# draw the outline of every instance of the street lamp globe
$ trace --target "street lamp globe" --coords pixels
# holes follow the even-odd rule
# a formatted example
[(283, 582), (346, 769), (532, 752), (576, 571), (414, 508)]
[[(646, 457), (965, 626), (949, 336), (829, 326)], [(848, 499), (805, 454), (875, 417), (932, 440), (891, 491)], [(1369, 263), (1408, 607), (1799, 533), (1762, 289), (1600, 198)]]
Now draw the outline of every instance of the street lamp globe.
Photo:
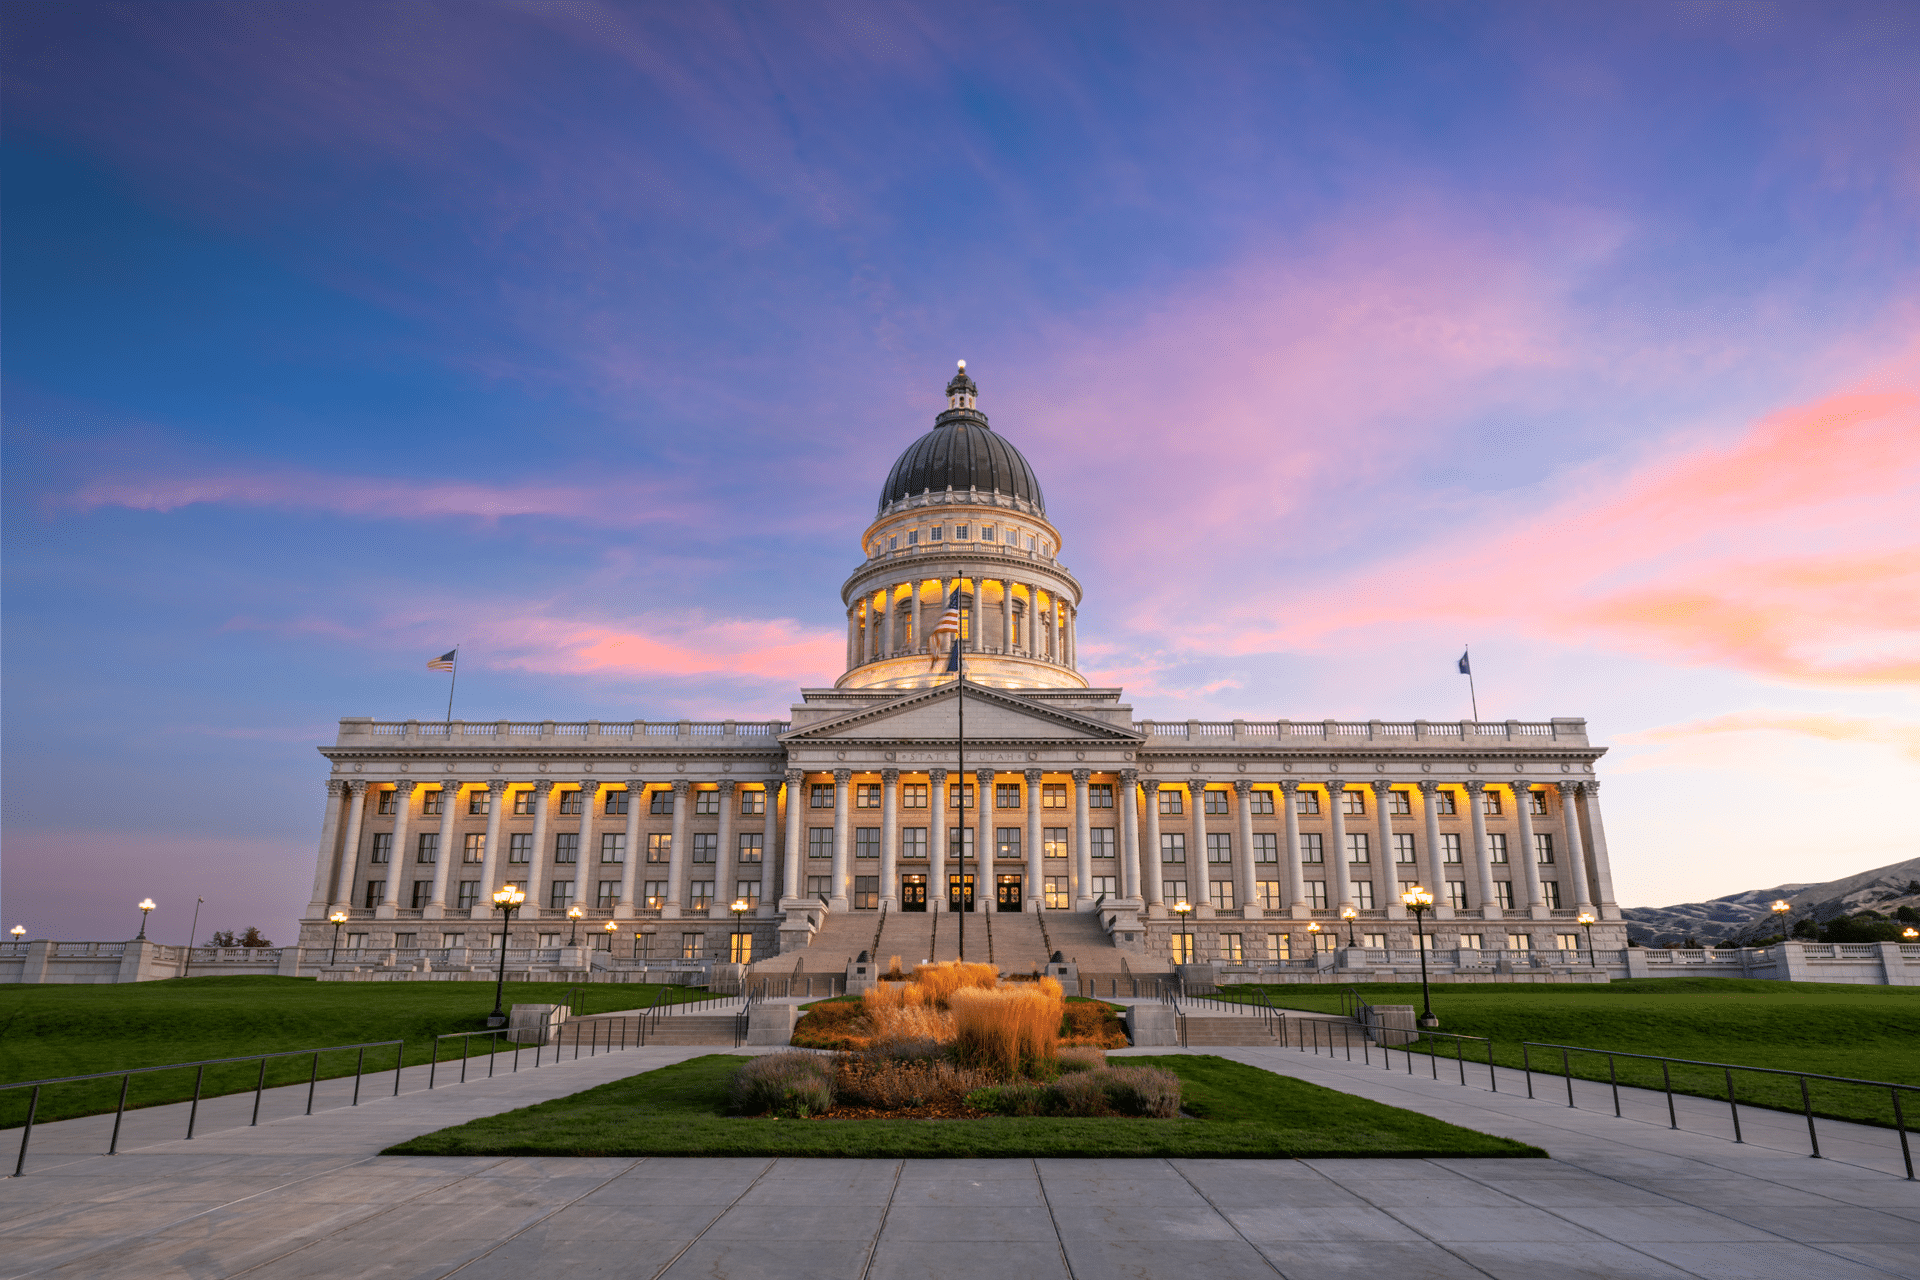
[(1347, 923), (1348, 933), (1348, 945), (1351, 949), (1356, 945), (1353, 928), (1353, 922), (1359, 914), (1356, 908), (1350, 905), (1342, 908), (1339, 914), (1340, 918)]
[(16, 925), (9, 931), (16, 941), (24, 937), (27, 931), (24, 925)]
[(571, 924), (569, 941), (568, 946), (572, 947), (577, 945), (577, 937), (578, 921), (585, 916), (584, 909), (577, 904), (572, 906), (567, 910), (566, 915)]
[(1419, 1020), (1420, 1028), (1431, 1029), (1438, 1026), (1438, 1020), (1431, 1010), (1426, 957), (1427, 947), (1424, 935), (1424, 913), (1434, 905), (1434, 895), (1417, 884), (1413, 884), (1401, 897), (1403, 905), (1415, 913), (1422, 980), (1423, 1012)]
[(1901, 932), (1903, 940), (1910, 942), (1920, 938), (1920, 932), (1910, 926)]
[(1576, 923), (1582, 926), (1586, 933), (1590, 960), (1590, 967), (1597, 969), (1597, 957), (1592, 944), (1591, 929), (1597, 918), (1590, 912), (1581, 912), (1576, 918)]
[(145, 927), (148, 915), (157, 905), (152, 898), (143, 898), (137, 907), (142, 912), (140, 927), (136, 940), (145, 940)]

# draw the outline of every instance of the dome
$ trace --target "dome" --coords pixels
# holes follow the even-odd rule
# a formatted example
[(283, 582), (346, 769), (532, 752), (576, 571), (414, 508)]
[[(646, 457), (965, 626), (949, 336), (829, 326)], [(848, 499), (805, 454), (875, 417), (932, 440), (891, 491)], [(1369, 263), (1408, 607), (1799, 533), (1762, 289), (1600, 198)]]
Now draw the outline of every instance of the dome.
[(1020, 451), (990, 429), (986, 416), (973, 407), (977, 388), (965, 372), (964, 362), (947, 388), (949, 408), (940, 414), (933, 429), (914, 442), (901, 454), (888, 475), (878, 506), (883, 511), (894, 503), (929, 490), (942, 493), (949, 488), (962, 493), (971, 488), (1025, 500), (1037, 512), (1044, 514), (1044, 496), (1034, 471)]

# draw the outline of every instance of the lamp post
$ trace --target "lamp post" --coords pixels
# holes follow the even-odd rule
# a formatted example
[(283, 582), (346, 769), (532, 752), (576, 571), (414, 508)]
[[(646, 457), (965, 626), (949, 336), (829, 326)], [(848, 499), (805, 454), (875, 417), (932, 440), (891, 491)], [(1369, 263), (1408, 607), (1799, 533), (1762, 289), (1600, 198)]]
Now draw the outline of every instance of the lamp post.
[[(1920, 939), (1920, 931), (1908, 926), (1902, 933), (1902, 939), (1907, 942), (1913, 942)], [(17, 928), (15, 932), (20, 932)]]
[(574, 905), (567, 910), (566, 915), (570, 922), (570, 933), (568, 947), (577, 946), (577, 936), (578, 922), (585, 914), (582, 907)]
[(1348, 948), (1356, 946), (1353, 928), (1353, 922), (1357, 917), (1358, 911), (1350, 905), (1341, 909), (1340, 918), (1347, 922), (1348, 940)]
[(9, 931), (16, 944), (23, 940), (27, 931), (23, 925), (16, 925)]
[(1431, 1012), (1424, 931), (1424, 912), (1434, 905), (1434, 895), (1415, 883), (1406, 893), (1401, 894), (1403, 904), (1415, 914), (1422, 976), (1423, 1011), (1418, 1025), (1427, 1030), (1438, 1026), (1438, 1020)]
[(742, 944), (743, 935), (741, 925), (743, 917), (753, 906), (742, 897), (737, 897), (730, 905), (729, 909), (735, 919), (731, 961), (735, 963), (748, 963), (742, 956), (743, 949), (750, 956), (750, 949)]
[(157, 904), (150, 898), (145, 898), (137, 905), (142, 914), (140, 928), (135, 941), (145, 941), (145, 928), (148, 914), (155, 909)]
[(1777, 900), (1771, 904), (1770, 909), (1778, 922), (1782, 932), (1783, 942), (1788, 935), (1787, 924), (1787, 916), (1791, 913), (1792, 907), (1788, 900)]
[(1597, 918), (1591, 912), (1582, 912), (1576, 918), (1576, 923), (1582, 926), (1586, 933), (1591, 968), (1597, 969), (1597, 958), (1593, 945), (1591, 935), (1591, 929)]
[(1322, 932), (1321, 926), (1318, 921), (1310, 921), (1307, 930), (1310, 940), (1310, 947), (1314, 958), (1312, 964), (1318, 965), (1317, 957), (1319, 953), (1318, 939)]
[(610, 962), (614, 959), (613, 944), (613, 939), (618, 930), (618, 924), (610, 918), (603, 927), (608, 937), (608, 943), (607, 948)]
[(1192, 935), (1188, 932), (1187, 917), (1193, 908), (1187, 899), (1181, 897), (1173, 905), (1173, 909), (1180, 919), (1179, 928), (1185, 954), (1184, 963), (1192, 963), (1194, 958), (1192, 944)]
[(505, 963), (511, 916), (514, 910), (524, 903), (526, 895), (518, 886), (507, 884), (491, 895), (494, 907), (502, 912), (502, 928), (499, 941), (499, 959), (496, 989), (496, 1000), (494, 1008), (488, 1019), (489, 1027), (499, 1027), (507, 1020), (502, 1008)]
[(334, 927), (334, 933), (332, 947), (330, 951), (329, 965), (336, 963), (338, 946), (341, 927), (348, 922), (349, 916), (345, 911), (335, 911), (327, 917)]

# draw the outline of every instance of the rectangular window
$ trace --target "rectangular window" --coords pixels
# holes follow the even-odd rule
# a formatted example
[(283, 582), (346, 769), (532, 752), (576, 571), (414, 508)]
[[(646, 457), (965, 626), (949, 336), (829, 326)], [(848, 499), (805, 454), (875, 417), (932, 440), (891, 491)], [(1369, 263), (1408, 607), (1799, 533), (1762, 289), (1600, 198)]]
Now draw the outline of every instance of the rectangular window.
[(1394, 815), (1411, 815), (1410, 795), (1407, 791), (1393, 790), (1388, 793), (1389, 814)]
[(834, 832), (832, 828), (809, 828), (808, 858), (813, 859), (830, 859), (834, 854)]
[(1507, 949), (1514, 951), (1531, 951), (1531, 935), (1523, 934), (1515, 934), (1509, 933), (1507, 937)]
[(647, 860), (649, 864), (665, 865), (671, 862), (672, 844), (672, 835), (668, 833), (656, 833), (648, 835)]
[(1481, 808), (1484, 815), (1495, 816), (1502, 812), (1499, 793), (1490, 789), (1482, 792), (1481, 796), (1482, 802)]
[(433, 864), (437, 862), (439, 843), (439, 837), (437, 833), (423, 833), (418, 838), (416, 861), (421, 864)]
[(1354, 905), (1358, 908), (1364, 910), (1371, 910), (1375, 907), (1373, 885), (1371, 881), (1362, 880), (1353, 883), (1354, 899)]
[(1326, 910), (1328, 905), (1327, 887), (1325, 880), (1310, 880), (1305, 882), (1310, 906), (1313, 910)]
[(1243, 963), (1242, 933), (1224, 933), (1219, 936), (1220, 960), (1226, 963), (1235, 964)]
[(929, 532), (930, 540), (937, 542), (943, 540), (944, 530), (944, 526), (933, 526)]
[(626, 859), (626, 837), (624, 833), (602, 833), (600, 847), (600, 860), (602, 864), (615, 863), (624, 863)]
[(1445, 788), (1441, 788), (1436, 791), (1434, 799), (1436, 814), (1444, 816), (1448, 816), (1458, 814), (1456, 796), (1452, 790)]
[(1378, 949), (1384, 949), (1388, 946), (1387, 935), (1383, 933), (1367, 933), (1361, 935), (1361, 942), (1363, 947)]
[(555, 833), (555, 862), (561, 864), (577, 864), (579, 851), (579, 833)]
[(446, 798), (457, 789), (450, 787), (444, 787), (439, 790), (425, 792), (422, 799), (422, 816), (439, 816), (444, 813)]
[(512, 814), (516, 816), (525, 816), (532, 815), (535, 811), (535, 793), (529, 789), (512, 791)]
[(671, 815), (674, 810), (674, 794), (670, 789), (660, 788), (652, 790), (649, 794), (649, 813), (653, 815)]
[(564, 816), (568, 815), (577, 816), (584, 814), (587, 801), (587, 793), (582, 790), (576, 789), (561, 793), (559, 813)]
[(1347, 859), (1349, 863), (1370, 863), (1370, 847), (1368, 834), (1363, 832), (1346, 834)]
[(960, 541), (968, 540), (970, 526), (963, 524), (955, 526), (955, 540)]
[(854, 851), (855, 859), (876, 859), (880, 857), (881, 831), (877, 828), (857, 828), (854, 833), (855, 844)]
[(458, 881), (456, 904), (459, 909), (471, 909), (476, 906), (479, 896), (479, 881)]
[(995, 787), (995, 807), (1002, 809), (1017, 809), (1021, 807), (1021, 788), (1019, 784), (997, 783)]
[(414, 880), (412, 884), (411, 900), (410, 904), (413, 909), (422, 909), (430, 902), (433, 882), (429, 880)]
[(1442, 844), (1442, 860), (1444, 864), (1459, 865), (1462, 860), (1462, 841), (1459, 833), (1445, 833), (1441, 836)]
[(1574, 934), (1557, 934), (1556, 939), (1556, 944), (1559, 950), (1566, 952), (1576, 952), (1581, 949), (1580, 935)]
[(1161, 833), (1161, 862), (1170, 864), (1179, 863), (1183, 864), (1186, 860), (1185, 836), (1183, 832)]
[(1158, 798), (1158, 812), (1162, 815), (1180, 815), (1184, 813), (1182, 791), (1164, 787), (1157, 792)]
[(1484, 943), (1484, 936), (1480, 934), (1460, 934), (1456, 945), (1460, 948), (1471, 950), (1482, 950)]
[(902, 846), (901, 855), (903, 859), (914, 860), (924, 860), (928, 858), (928, 827), (903, 828), (901, 832)]
[(1088, 790), (1088, 808), (1093, 809), (1110, 809), (1114, 807), (1114, 789), (1112, 784), (1090, 784)]
[(1065, 859), (1068, 855), (1068, 829), (1056, 827), (1043, 828), (1043, 857), (1049, 859)]
[(391, 832), (381, 832), (373, 834), (370, 853), (370, 864), (385, 864), (391, 862), (392, 844), (393, 836)]
[(1491, 862), (1495, 864), (1505, 864), (1509, 862), (1507, 840), (1505, 833), (1489, 833), (1488, 838)]
[(366, 948), (368, 944), (368, 935), (364, 933), (347, 933), (346, 938), (346, 949), (357, 952)]
[(730, 936), (730, 964), (748, 964), (752, 962), (753, 952), (753, 933), (735, 930)]
[(742, 790), (737, 793), (740, 805), (739, 812), (741, 816), (764, 816), (767, 811), (767, 804), (770, 792), (770, 788), (757, 790)]
[(530, 864), (532, 849), (532, 837), (530, 833), (514, 833), (509, 835), (509, 849), (508, 862), (514, 864)]
[(697, 910), (709, 909), (713, 905), (714, 891), (714, 880), (690, 880), (690, 894), (689, 908)]
[(1248, 812), (1253, 815), (1271, 815), (1275, 812), (1274, 801), (1274, 793), (1270, 790), (1256, 789), (1250, 791), (1248, 795)]
[(1048, 909), (1061, 910), (1069, 909), (1071, 905), (1069, 884), (1070, 876), (1048, 876), (1043, 878), (1045, 905)]
[(609, 789), (605, 794), (603, 813), (607, 816), (626, 816), (629, 812), (630, 792), (626, 790), (615, 790)]
[(651, 909), (659, 909), (665, 905), (667, 893), (667, 882), (657, 880), (643, 882), (643, 902), (645, 907)]
[(712, 865), (717, 862), (718, 848), (718, 833), (696, 833), (692, 835), (691, 863), (701, 865)]
[(902, 794), (901, 807), (911, 809), (928, 809), (930, 785), (926, 784), (904, 784), (901, 789)]
[(1554, 863), (1553, 840), (1551, 833), (1535, 833), (1533, 839), (1536, 862), (1540, 865), (1550, 865)]
[(575, 883), (570, 880), (563, 881), (557, 880), (550, 885), (550, 899), (548, 905), (551, 909), (566, 909), (572, 905), (575, 894)]
[(1195, 952), (1195, 935), (1188, 932), (1179, 932), (1169, 935), (1171, 959), (1175, 965), (1193, 963)]
[(1209, 884), (1210, 890), (1210, 901), (1217, 910), (1231, 910), (1234, 906), (1234, 883), (1230, 880), (1211, 880)]
[(1349, 788), (1341, 793), (1341, 810), (1344, 815), (1355, 816), (1362, 816), (1366, 813), (1365, 802), (1365, 792)]
[(1536, 816), (1546, 816), (1548, 812), (1547, 794), (1543, 791), (1533, 791), (1528, 792), (1530, 814)]
[(1227, 791), (1221, 788), (1209, 788), (1204, 793), (1204, 812), (1209, 815), (1224, 815), (1229, 812), (1228, 808)]
[(1301, 833), (1299, 838), (1301, 859), (1304, 863), (1315, 864), (1323, 864), (1325, 860), (1323, 833)]
[(621, 886), (621, 880), (600, 880), (597, 884), (596, 906), (600, 908), (611, 908), (617, 904)]
[(1394, 849), (1394, 860), (1396, 864), (1405, 865), (1412, 865), (1416, 862), (1415, 849), (1415, 838), (1411, 833), (1394, 835), (1393, 839)]
[(919, 530), (911, 530), (906, 533), (907, 541), (909, 546), (917, 545), (919, 540)]
[(468, 795), (468, 816), (483, 816), (490, 813), (491, 805), (491, 790), (482, 786)]
[(1019, 860), (1022, 856), (1021, 829), (1017, 827), (1001, 827), (996, 829), (996, 838), (995, 857), (1000, 859)]
[(878, 809), (882, 807), (882, 784), (855, 784), (856, 800), (855, 807), (863, 809)]
[(975, 800), (973, 784), (950, 784), (948, 788), (948, 808), (973, 809)]
[(397, 791), (393, 789), (381, 789), (377, 795), (376, 814), (390, 816), (396, 814), (397, 804)]
[(1280, 906), (1280, 882), (1275, 880), (1257, 880), (1255, 886), (1257, 904), (1261, 910), (1277, 910)]
[(366, 882), (365, 907), (371, 909), (384, 904), (386, 884), (386, 880), (370, 880)]
[(1228, 864), (1232, 862), (1231, 836), (1227, 833), (1209, 832), (1206, 837), (1207, 851), (1207, 859), (1210, 864)]
[(1267, 959), (1272, 962), (1285, 962), (1291, 959), (1290, 934), (1266, 934)]
[(1254, 833), (1253, 838), (1253, 853), (1255, 863), (1278, 863), (1278, 835), (1274, 833)]
[(718, 789), (701, 789), (694, 792), (694, 803), (693, 814), (703, 816), (714, 816), (719, 814), (721, 797)]
[(1113, 828), (1091, 828), (1089, 832), (1090, 842), (1090, 858), (1094, 860), (1113, 860), (1116, 856), (1115, 832)]
[(830, 876), (809, 876), (807, 880), (808, 890), (808, 896), (818, 898), (823, 901), (830, 901), (832, 884)]
[(1170, 906), (1181, 901), (1188, 901), (1187, 883), (1184, 879), (1163, 881), (1163, 886), (1165, 901)]
[(1067, 788), (1065, 784), (1059, 783), (1042, 783), (1042, 808), (1063, 809), (1067, 808)]
[(696, 932), (681, 933), (681, 958), (688, 960), (697, 960), (702, 958), (704, 953), (704, 934)]
[(749, 906), (757, 908), (761, 900), (763, 881), (756, 879), (751, 880), (740, 880), (736, 882), (736, 900), (744, 900)]
[(1104, 897), (1117, 897), (1117, 877), (1095, 875), (1090, 878), (1090, 892), (1097, 899)]
[(994, 526), (981, 526), (980, 536), (981, 540), (987, 542), (993, 542), (996, 538), (996, 530)]
[(1448, 906), (1457, 910), (1463, 910), (1468, 908), (1468, 902), (1466, 892), (1466, 886), (1464, 881), (1450, 880), (1445, 882), (1445, 900)]
[(1300, 815), (1318, 815), (1320, 811), (1320, 801), (1318, 792), (1303, 789), (1296, 792), (1294, 799), (1296, 813)]
[(969, 860), (973, 859), (975, 848), (975, 829), (969, 826), (949, 829), (949, 857), (964, 857)]
[(1495, 885), (1497, 905), (1504, 910), (1512, 910), (1514, 906), (1514, 896), (1512, 883), (1508, 881), (1496, 881)]
[(879, 906), (879, 876), (855, 876), (854, 881), (853, 908), (865, 910), (877, 910)]
[(763, 863), (764, 847), (764, 833), (739, 833), (737, 854), (739, 863), (747, 865), (757, 865)]

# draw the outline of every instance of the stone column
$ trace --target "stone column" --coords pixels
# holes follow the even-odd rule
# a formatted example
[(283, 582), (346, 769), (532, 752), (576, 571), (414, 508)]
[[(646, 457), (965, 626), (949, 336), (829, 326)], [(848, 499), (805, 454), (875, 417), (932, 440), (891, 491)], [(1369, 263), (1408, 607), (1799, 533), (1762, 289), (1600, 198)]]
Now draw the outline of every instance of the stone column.
[(1208, 860), (1207, 843), (1207, 821), (1205, 811), (1205, 791), (1209, 780), (1194, 777), (1185, 783), (1191, 807), (1191, 832), (1188, 867), (1189, 901), (1195, 909), (1192, 919), (1200, 916), (1200, 906), (1211, 903), (1211, 864)]
[(946, 769), (934, 768), (929, 770), (929, 881), (929, 910), (934, 911), (947, 911), (947, 848), (948, 840), (946, 820), (947, 808), (946, 781), (948, 775)]
[(857, 607), (849, 606), (847, 613), (847, 669), (852, 670), (857, 664), (858, 616)]
[(898, 796), (900, 771), (896, 768), (886, 768), (881, 771), (882, 788), (880, 885), (881, 890), (880, 901), (882, 908), (891, 911), (899, 909), (898, 878)]
[(991, 769), (979, 769), (976, 773), (976, 835), (977, 877), (975, 902), (976, 912), (983, 913), (997, 909), (997, 853), (994, 828), (993, 786), (996, 773)]
[[(554, 856), (548, 845), (552, 814), (551, 808), (553, 781), (540, 778), (533, 783), (534, 805), (534, 823), (531, 840), (532, 846), (526, 874), (526, 902), (518, 914), (522, 921), (537, 925), (540, 919), (540, 913), (547, 905), (545, 886), (549, 864)], [(511, 877), (512, 869), (509, 865), (506, 876)]]
[(801, 897), (806, 886), (802, 868), (805, 853), (803, 823), (805, 784), (805, 772), (797, 769), (786, 772), (786, 845), (783, 863), (785, 870), (784, 896), (792, 900)]
[(1299, 820), (1294, 801), (1300, 784), (1287, 778), (1278, 784), (1280, 803), (1284, 805), (1284, 839), (1286, 846), (1281, 860), (1287, 874), (1287, 909), (1292, 919), (1307, 919), (1311, 913), (1311, 905), (1306, 901), (1305, 880), (1301, 858)]
[(876, 632), (873, 646), (875, 660), (883, 659), (889, 655), (888, 631), (891, 618), (891, 586), (881, 588), (876, 615)]
[(335, 889), (333, 905), (337, 908), (351, 908), (353, 904), (353, 891), (357, 870), (364, 825), (365, 798), (369, 782), (356, 779), (348, 781), (349, 807), (345, 834)]
[(1386, 877), (1379, 890), (1384, 896), (1383, 906), (1388, 919), (1403, 920), (1408, 919), (1408, 912), (1399, 897), (1398, 881), (1399, 869), (1393, 848), (1393, 832), (1389, 801), (1392, 785), (1389, 780), (1376, 780), (1370, 783), (1375, 796), (1377, 841), (1380, 847), (1377, 860), (1380, 875)]
[(1002, 622), (1001, 651), (1005, 654), (1011, 654), (1013, 650), (1012, 639), (1013, 635), (1012, 622), (1013, 618), (1012, 607), (1012, 580), (1002, 579), (1000, 583), (1002, 590), (1002, 601), (1001, 618)]
[(1050, 658), (1057, 664), (1063, 662), (1059, 597), (1055, 594), (1050, 596), (1048, 620), (1050, 643)]
[(1423, 779), (1418, 783), (1424, 825), (1425, 847), (1424, 858), (1417, 854), (1417, 866), (1423, 869), (1426, 877), (1421, 883), (1435, 895), (1434, 919), (1453, 919), (1453, 908), (1448, 904), (1445, 886), (1446, 871), (1440, 860), (1440, 837), (1437, 807), (1438, 782)]
[(1065, 608), (1065, 620), (1063, 634), (1063, 658), (1065, 665), (1071, 667), (1075, 665), (1077, 644), (1076, 640), (1077, 632), (1075, 624), (1077, 609), (1074, 604), (1068, 603)]
[(457, 845), (457, 830), (458, 812), (461, 801), (461, 782), (453, 778), (445, 778), (441, 785), (441, 808), (438, 845), (430, 900), (423, 912), (424, 919), (444, 919), (448, 888), (463, 852)]
[(1565, 849), (1561, 852), (1570, 867), (1569, 874), (1574, 883), (1576, 907), (1579, 911), (1591, 911), (1592, 898), (1577, 808), (1577, 800), (1580, 784), (1572, 781), (1564, 781), (1557, 784), (1561, 800)]
[(1331, 832), (1330, 839), (1331, 847), (1325, 853), (1327, 864), (1333, 870), (1334, 896), (1329, 905), (1337, 912), (1352, 905), (1351, 875), (1345, 843), (1346, 832), (1343, 809), (1343, 800), (1346, 784), (1343, 779), (1331, 779), (1326, 784)]
[(1044, 772), (1038, 769), (1028, 769), (1024, 774), (1026, 789), (1026, 861), (1028, 881), (1026, 899), (1034, 912), (1045, 910), (1043, 815), (1041, 805)]
[(1144, 847), (1142, 854), (1142, 868), (1149, 907), (1164, 907), (1163, 872), (1157, 797), (1161, 784), (1158, 780), (1144, 777), (1141, 781), (1145, 822)]
[(1520, 858), (1524, 868), (1528, 902), (1527, 911), (1531, 919), (1540, 920), (1549, 919), (1549, 909), (1545, 903), (1540, 870), (1534, 848), (1534, 832), (1530, 808), (1531, 782), (1525, 779), (1514, 779), (1511, 788), (1519, 828)]
[(666, 895), (662, 908), (662, 918), (680, 918), (687, 901), (687, 870), (688, 864), (687, 833), (691, 795), (691, 785), (689, 780), (683, 778), (672, 781), (673, 805)]
[(1485, 784), (1478, 780), (1469, 780), (1464, 785), (1471, 816), (1473, 853), (1479, 871), (1481, 899), (1480, 915), (1482, 919), (1495, 920), (1503, 918), (1495, 887), (1482, 802)]
[(777, 913), (780, 898), (794, 893), (791, 882), (779, 883), (779, 877), (784, 865), (780, 858), (779, 842), (780, 830), (779, 806), (780, 780), (771, 778), (765, 782), (765, 812), (763, 816), (763, 846), (761, 870), (762, 882), (761, 904), (756, 914), (768, 917)]
[(730, 905), (734, 899), (732, 884), (737, 878), (738, 853), (734, 830), (737, 784), (735, 779), (722, 779), (719, 784), (719, 812), (717, 830), (717, 847), (713, 872), (715, 881), (714, 898), (715, 909)]
[(481, 918), (490, 918), (488, 914), (493, 908), (488, 896), (498, 888), (504, 879), (499, 870), (505, 865), (503, 852), (500, 847), (500, 830), (502, 818), (502, 806), (508, 783), (503, 779), (493, 779), (484, 783), (489, 793), (488, 812), (484, 840), (485, 844), (481, 874), (479, 898), (475, 909), (481, 911)]
[(1075, 798), (1074, 864), (1075, 868), (1075, 909), (1081, 911), (1093, 910), (1096, 901), (1091, 890), (1091, 870), (1089, 788), (1091, 770), (1075, 768), (1072, 772)]
[(1620, 920), (1621, 914), (1614, 897), (1607, 845), (1598, 797), (1599, 781), (1589, 779), (1580, 784), (1590, 837), (1588, 842), (1594, 875), (1594, 887), (1599, 908), (1598, 914), (1608, 920)]
[(831, 862), (832, 870), (831, 911), (846, 911), (849, 907), (850, 816), (848, 798), (851, 769), (834, 770), (834, 845)]
[(1263, 911), (1259, 904), (1257, 890), (1257, 871), (1254, 861), (1250, 798), (1251, 782), (1245, 779), (1235, 779), (1231, 785), (1235, 798), (1237, 844), (1234, 863), (1241, 901), (1241, 915), (1247, 919), (1263, 918)]
[(625, 832), (626, 846), (626, 861), (622, 868), (622, 885), (619, 902), (614, 914), (619, 918), (632, 918), (640, 908), (639, 883), (645, 853), (641, 827), (647, 802), (644, 780), (630, 777), (626, 783), (628, 801)]
[[(578, 830), (579, 853), (575, 871), (575, 903), (584, 907), (598, 906), (597, 885), (600, 874), (599, 850), (594, 847), (595, 827), (600, 783), (597, 779), (587, 778), (579, 782), (582, 808)], [(593, 901), (588, 902), (590, 891)]]
[(395, 819), (387, 882), (388, 888), (383, 904), (374, 913), (378, 919), (397, 919), (402, 886), (406, 886), (409, 892), (407, 902), (411, 903), (410, 882), (400, 879), (406, 868), (412, 865), (407, 849), (407, 844), (411, 818), (412, 796), (417, 784), (413, 779), (401, 779), (396, 782), (395, 803)]
[(312, 895), (307, 915), (311, 919), (319, 919), (328, 914), (332, 889), (336, 879), (336, 859), (341, 813), (341, 798), (347, 793), (347, 785), (344, 779), (329, 778), (326, 785), (326, 799)]
[(1119, 772), (1115, 790), (1121, 823), (1122, 891), (1127, 899), (1137, 901), (1141, 899), (1143, 882), (1139, 842), (1140, 835), (1137, 786), (1138, 770), (1124, 769)]

